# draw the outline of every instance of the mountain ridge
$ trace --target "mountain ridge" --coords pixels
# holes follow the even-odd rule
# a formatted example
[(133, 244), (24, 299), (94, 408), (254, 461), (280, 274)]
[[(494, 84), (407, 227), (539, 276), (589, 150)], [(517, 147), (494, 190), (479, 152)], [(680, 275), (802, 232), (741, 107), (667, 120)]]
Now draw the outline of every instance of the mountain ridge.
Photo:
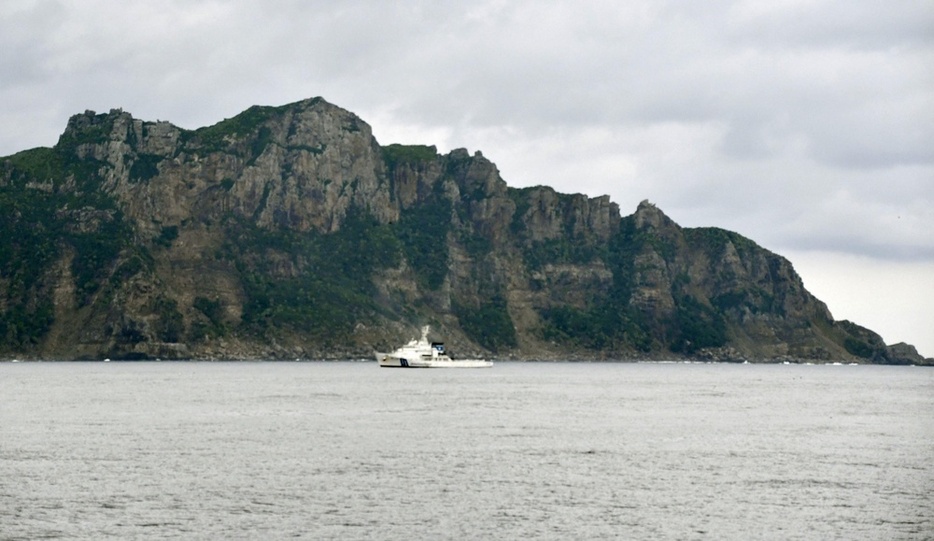
[(358, 358), (408, 339), (425, 322), (462, 353), (521, 359), (622, 359), (676, 357), (723, 361), (929, 363), (907, 344), (887, 346), (876, 333), (848, 321), (834, 321), (826, 306), (807, 292), (790, 262), (738, 234), (717, 228), (682, 228), (647, 200), (627, 217), (609, 197), (559, 193), (548, 187), (510, 188), (482, 153), (456, 149), (444, 155), (428, 145), (379, 145), (363, 119), (318, 97), (280, 106), (257, 106), (210, 126), (188, 131), (166, 122), (144, 122), (121, 110), (73, 115), (55, 147), (31, 149), (0, 159), (0, 205), (10, 219), (3, 225), (0, 320), (0, 355), (65, 359), (126, 358)]

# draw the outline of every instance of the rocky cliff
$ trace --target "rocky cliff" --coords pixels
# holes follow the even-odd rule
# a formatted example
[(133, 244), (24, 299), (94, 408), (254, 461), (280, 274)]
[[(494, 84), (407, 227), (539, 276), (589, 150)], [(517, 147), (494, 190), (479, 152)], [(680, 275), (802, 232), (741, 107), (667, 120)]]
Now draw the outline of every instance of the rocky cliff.
[(255, 107), (212, 126), (190, 132), (166, 122), (145, 122), (119, 110), (73, 116), (55, 147), (28, 150), (0, 160), (0, 208), (6, 217), (0, 228), (0, 355), (59, 359), (128, 358), (360, 358), (409, 338), (425, 322), (461, 353), (535, 359), (623, 359), (681, 356), (713, 360), (926, 363), (910, 345), (886, 346), (878, 335), (853, 323), (834, 321), (826, 306), (806, 291), (789, 261), (734, 233), (714, 228), (684, 229), (647, 201), (627, 217), (606, 197), (560, 194), (547, 187), (510, 189), (489, 160), (461, 149), (442, 156), (431, 146), (378, 145), (367, 124), (351, 113), (317, 98), (279, 107)]

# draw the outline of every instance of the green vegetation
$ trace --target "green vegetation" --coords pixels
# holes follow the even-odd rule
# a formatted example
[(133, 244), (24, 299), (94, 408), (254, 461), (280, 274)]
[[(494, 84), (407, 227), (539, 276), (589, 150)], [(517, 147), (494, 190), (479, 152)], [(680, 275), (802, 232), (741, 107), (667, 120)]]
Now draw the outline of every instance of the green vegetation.
[[(318, 146), (314, 147), (308, 145), (290, 144), (286, 146), (286, 150), (293, 151), (297, 150), (304, 151), (308, 152), (312, 154), (319, 155), (323, 154), (327, 148), (327, 144), (321, 142)], [(288, 163), (283, 165), (287, 167), (291, 167)]]
[(207, 321), (195, 321), (192, 325), (190, 336), (192, 340), (202, 340), (206, 338), (224, 336), (229, 332), (223, 316), (223, 306), (219, 300), (211, 300), (205, 297), (199, 296), (193, 300), (193, 307), (204, 315)]
[[(691, 281), (685, 273), (674, 277), (671, 293), (676, 297), (676, 310), (671, 321), (648, 321), (628, 304), (634, 287), (635, 261), (639, 254), (651, 248), (668, 262), (673, 261), (677, 248), (672, 241), (636, 228), (632, 216), (621, 219), (619, 234), (614, 237), (606, 248), (606, 260), (613, 272), (614, 280), (610, 294), (590, 308), (583, 309), (567, 306), (555, 306), (543, 311), (543, 337), (550, 340), (561, 341), (596, 350), (611, 350), (626, 346), (645, 351), (649, 351), (658, 340), (667, 344), (671, 351), (690, 354), (702, 348), (719, 347), (727, 343), (726, 321), (718, 310), (683, 292)], [(549, 246), (542, 246), (534, 257), (528, 257), (531, 265), (554, 260), (573, 260), (591, 255), (578, 247), (570, 248), (559, 241)], [(740, 306), (754, 301), (746, 292), (738, 292), (717, 297), (720, 310), (730, 306)], [(722, 242), (725, 237), (718, 231), (697, 233), (699, 237), (712, 244)], [(761, 303), (771, 302), (764, 292), (761, 296)]]
[[(0, 280), (7, 285), (4, 299), (0, 300), (0, 343), (7, 348), (21, 348), (37, 344), (50, 328), (54, 320), (52, 289), (55, 279), (53, 264), (67, 253), (73, 254), (71, 270), (76, 286), (76, 300), (79, 306), (89, 303), (102, 284), (106, 283), (123, 249), (131, 245), (131, 232), (112, 199), (94, 188), (101, 183), (97, 173), (99, 163), (92, 160), (79, 160), (59, 149), (38, 148), (22, 152), (0, 161), (0, 174), (11, 181), (0, 186), (0, 241)], [(61, 192), (58, 188), (67, 176), (73, 176), (77, 191)], [(27, 188), (31, 182), (45, 184), (50, 182), (50, 189)], [(121, 273), (139, 272), (132, 267), (121, 267)]]
[(73, 156), (77, 146), (88, 144), (96, 144), (105, 143), (113, 130), (114, 120), (114, 115), (105, 113), (93, 115), (85, 114), (77, 117), (78, 129), (68, 129), (59, 139), (56, 149), (62, 150)]
[(675, 319), (675, 336), (670, 346), (671, 351), (690, 354), (704, 348), (720, 347), (725, 345), (727, 341), (726, 324), (722, 316), (716, 311), (689, 295), (685, 295), (677, 300)]
[(164, 342), (179, 342), (184, 331), (184, 324), (182, 314), (179, 312), (177, 303), (174, 299), (170, 299), (165, 297), (158, 297), (154, 303), (153, 310), (157, 317), (154, 326), (154, 330), (158, 339)]
[(436, 146), (391, 144), (382, 148), (382, 157), (391, 172), (400, 164), (416, 164), (429, 162), (438, 158), (438, 155)]
[(27, 348), (37, 345), (42, 337), (49, 331), (54, 320), (54, 306), (51, 299), (47, 294), (40, 298), (38, 303), (32, 305), (21, 302), (9, 307), (0, 314), (0, 340), (6, 349)]
[(642, 234), (637, 236), (632, 217), (621, 220), (619, 233), (615, 235), (604, 249), (607, 264), (613, 272), (613, 282), (609, 294), (595, 302), (592, 306), (586, 309), (560, 305), (551, 307), (542, 311), (543, 326), (542, 331), (543, 338), (595, 350), (620, 350), (631, 348), (641, 351), (650, 351), (653, 346), (653, 328), (640, 313), (629, 305), (633, 285), (632, 281), (634, 260), (637, 253), (641, 251), (646, 240)]
[(165, 158), (159, 155), (145, 153), (137, 155), (129, 172), (129, 177), (131, 182), (144, 182), (153, 178), (159, 174), (158, 164)]
[(880, 337), (871, 331), (847, 320), (832, 323), (834, 327), (841, 331), (842, 345), (848, 353), (861, 358), (878, 362), (886, 362), (887, 353), (885, 344)]
[(147, 266), (140, 255), (134, 255), (121, 263), (113, 273), (110, 278), (110, 286), (115, 287), (138, 274)]
[(58, 207), (56, 199), (48, 194), (37, 190), (15, 190), (0, 185), (0, 211), (4, 218), (0, 222), (0, 277), (10, 281), (12, 295), (20, 295), (32, 288), (43, 272), (59, 255), (60, 250), (55, 237), (63, 235), (64, 225), (61, 220), (54, 218)]
[[(416, 205), (404, 211), (394, 230), (400, 242), (406, 259), (416, 274), (417, 280), (421, 286), (436, 291), (443, 283), (448, 271), (449, 251), (447, 241), (451, 226), (453, 206), (443, 193), (443, 181), (439, 180), (434, 187), (434, 191)], [(439, 159), (436, 146), (391, 144), (382, 148), (383, 158), (392, 173), (400, 164), (415, 165), (429, 163)], [(457, 238), (472, 255), (479, 255), (490, 247), (489, 240), (478, 233), (471, 231), (463, 233)]]
[[(702, 348), (719, 347), (727, 343), (726, 323), (721, 313), (684, 291), (691, 279), (684, 273), (674, 277), (671, 292), (675, 299), (676, 309), (671, 321), (644, 322), (642, 329), (657, 340), (666, 341), (670, 351), (691, 354)], [(633, 216), (621, 220), (619, 237), (611, 246), (610, 252), (614, 270), (614, 285), (623, 299), (631, 297), (634, 285), (635, 262), (638, 255), (647, 249), (655, 251), (667, 262), (673, 262), (678, 249), (672, 240), (636, 228)], [(723, 241), (722, 230), (705, 231), (696, 229), (694, 235), (713, 246)], [(719, 299), (724, 305), (745, 302), (746, 296), (727, 295)], [(628, 305), (621, 310), (632, 310)]]
[(748, 309), (752, 314), (765, 313), (784, 313), (779, 303), (777, 303), (773, 295), (761, 289), (751, 290), (747, 289), (736, 291), (729, 291), (711, 298), (711, 304), (720, 311), (723, 312), (740, 309)]
[(611, 297), (588, 310), (584, 310), (569, 306), (556, 306), (542, 311), (543, 323), (542, 335), (544, 339), (561, 343), (566, 343), (593, 350), (618, 350), (630, 347), (642, 351), (650, 351), (652, 343), (651, 337), (638, 314), (623, 306), (621, 299)]
[(514, 325), (508, 312), (505, 298), (500, 295), (496, 295), (487, 301), (481, 302), (479, 306), (473, 307), (455, 303), (452, 308), (457, 316), (464, 331), (472, 340), (493, 351), (499, 351), (515, 347), (517, 343)]
[(618, 329), (618, 323), (611, 313), (601, 310), (583, 310), (569, 306), (556, 306), (543, 311), (542, 315), (546, 325), (543, 330), (543, 337), (547, 340), (558, 342), (568, 342), (583, 347), (596, 350), (613, 346)]
[(129, 226), (123, 220), (121, 213), (114, 211), (113, 219), (107, 221), (101, 220), (97, 230), (84, 233), (72, 233), (64, 238), (74, 249), (75, 256), (72, 261), (72, 273), (75, 279), (79, 306), (90, 302), (92, 296), (106, 280), (123, 249), (131, 244), (132, 235)]
[(514, 202), (516, 209), (509, 227), (513, 235), (519, 236), (524, 234), (526, 229), (525, 218), (526, 214), (531, 207), (529, 196), (530, 191), (538, 188), (524, 188), (518, 189), (507, 186), (507, 196)]
[(718, 259), (724, 256), (727, 243), (732, 243), (740, 257), (746, 257), (755, 251), (761, 249), (755, 242), (735, 232), (713, 227), (705, 227), (703, 228), (685, 228), (683, 232), (686, 240), (690, 245), (700, 247), (705, 251), (711, 259)]
[(223, 324), (222, 313), (222, 307), (220, 301), (216, 300), (212, 300), (199, 296), (193, 300), (193, 307), (203, 313), (212, 324), (219, 326)]
[(60, 152), (54, 149), (45, 147), (41, 147), (17, 153), (7, 158), (18, 173), (24, 177), (42, 182), (48, 180), (59, 181), (64, 175), (64, 161)]
[(348, 121), (342, 128), (350, 132), (358, 132), (362, 131), (361, 121), (357, 117), (353, 116)]
[(407, 260), (415, 272), (419, 282), (427, 288), (434, 290), (439, 289), (447, 275), (449, 254), (447, 242), (447, 236), (451, 226), (451, 203), (438, 194), (434, 194), (429, 200), (405, 211), (396, 226), (396, 231)]
[(476, 259), (481, 258), (493, 250), (493, 243), (487, 238), (480, 233), (467, 228), (458, 235), (458, 241), (469, 255)]
[[(0, 283), (7, 284), (6, 298), (2, 299), (3, 309), (0, 313), (0, 343), (11, 347), (34, 346), (51, 326), (54, 314), (51, 293), (43, 283), (43, 277), (58, 254), (59, 248), (49, 236), (48, 226), (43, 222), (45, 212), (52, 210), (45, 199), (38, 197), (13, 197), (5, 188), (0, 188), (0, 212), (5, 218), (0, 221)], [(59, 224), (48, 224), (55, 227)]]
[[(264, 106), (254, 106), (235, 116), (208, 127), (201, 128), (192, 132), (183, 132), (185, 137), (199, 142), (202, 152), (227, 151), (234, 140), (247, 137), (257, 131), (262, 124), (286, 111), (291, 105), (278, 106), (280, 107)], [(255, 160), (269, 142), (270, 133), (267, 128), (266, 134), (259, 133), (251, 147), (251, 160)]]
[(847, 352), (855, 356), (866, 359), (871, 359), (874, 354), (874, 348), (869, 344), (867, 342), (850, 337), (846, 337), (844, 341), (844, 346)]
[[(124, 346), (131, 346), (143, 342), (146, 338), (142, 324), (134, 320), (126, 320), (120, 327), (118, 331), (115, 335), (116, 343)], [(117, 348), (116, 351), (119, 351), (124, 348)], [(125, 358), (124, 354), (119, 357)]]
[(567, 236), (563, 236), (559, 238), (529, 243), (523, 251), (523, 255), (527, 265), (532, 269), (540, 269), (547, 263), (555, 264), (565, 263), (580, 264), (586, 264), (603, 255), (599, 248), (588, 242)]
[(178, 238), (179, 232), (178, 226), (163, 226), (159, 236), (153, 241), (157, 245), (167, 248), (171, 247), (172, 243)]
[(266, 149), (271, 141), (272, 132), (267, 126), (261, 126), (256, 138), (251, 145), (251, 151), (250, 158), (247, 160), (246, 165), (253, 165)]
[[(298, 331), (326, 343), (333, 343), (352, 331), (355, 322), (369, 320), (382, 309), (376, 305), (373, 284), (371, 278), (376, 269), (397, 266), (400, 261), (401, 246), (390, 226), (380, 224), (365, 211), (351, 207), (339, 231), (330, 234), (302, 233), (288, 230), (268, 231), (242, 220), (231, 224), (232, 237), (226, 248), (227, 254), (238, 267), (247, 297), (242, 318), (246, 331), (263, 335), (282, 327)], [(210, 307), (203, 303), (198, 308), (210, 319)], [(284, 264), (296, 271), (284, 273), (280, 270)]]

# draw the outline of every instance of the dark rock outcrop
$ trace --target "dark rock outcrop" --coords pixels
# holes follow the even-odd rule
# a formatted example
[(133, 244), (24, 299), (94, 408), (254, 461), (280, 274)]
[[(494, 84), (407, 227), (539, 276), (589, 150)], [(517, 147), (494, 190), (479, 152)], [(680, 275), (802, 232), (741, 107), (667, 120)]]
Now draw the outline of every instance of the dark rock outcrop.
[(561, 194), (548, 187), (509, 188), (484, 155), (459, 149), (442, 156), (431, 146), (378, 145), (367, 124), (349, 112), (316, 98), (279, 107), (255, 107), (210, 127), (189, 132), (166, 122), (144, 122), (121, 110), (72, 116), (56, 147), (32, 149), (0, 160), (0, 209), (8, 218), (0, 227), (0, 355), (52, 358), (262, 358), (359, 357), (406, 339), (427, 322), (458, 351), (502, 357), (625, 359), (680, 356), (722, 361), (840, 361), (903, 364), (929, 364), (909, 345), (886, 346), (876, 334), (849, 322), (835, 322), (826, 306), (806, 291), (790, 262), (737, 234), (717, 228), (684, 229), (646, 201), (627, 217), (606, 197)]

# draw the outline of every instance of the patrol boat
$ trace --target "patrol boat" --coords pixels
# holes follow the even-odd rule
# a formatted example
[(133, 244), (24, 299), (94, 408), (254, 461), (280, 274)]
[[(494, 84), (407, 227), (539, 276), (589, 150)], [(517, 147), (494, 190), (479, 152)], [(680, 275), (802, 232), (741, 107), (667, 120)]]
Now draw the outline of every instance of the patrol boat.
[(390, 353), (375, 352), (376, 359), (380, 367), (419, 368), (483, 368), (493, 366), (492, 361), (480, 360), (456, 360), (447, 355), (443, 342), (430, 342), (428, 338), (429, 326), (423, 326), (420, 339), (414, 339)]

